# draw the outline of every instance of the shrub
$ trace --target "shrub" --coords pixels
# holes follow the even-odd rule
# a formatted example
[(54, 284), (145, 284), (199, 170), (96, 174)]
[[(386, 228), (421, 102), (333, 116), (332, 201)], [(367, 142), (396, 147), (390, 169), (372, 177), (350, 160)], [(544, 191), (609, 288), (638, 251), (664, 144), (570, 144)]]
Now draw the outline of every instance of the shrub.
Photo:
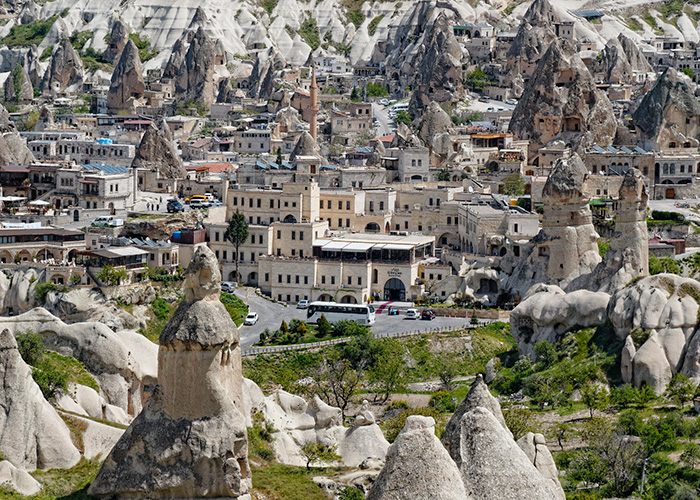
[(40, 282), (36, 285), (35, 299), (35, 303), (40, 306), (45, 305), (47, 295), (50, 291), (54, 291), (58, 290), (58, 286), (52, 282), (48, 281)]
[(6, 44), (9, 48), (18, 47), (24, 47), (32, 45), (39, 45), (48, 33), (50, 29), (57, 17), (55, 15), (45, 20), (38, 20), (30, 23), (14, 26), (10, 29), (10, 33), (0, 41), (0, 44)]
[(26, 363), (32, 366), (36, 366), (41, 359), (45, 351), (45, 347), (43, 342), (43, 338), (40, 334), (35, 333), (31, 330), (27, 330), (26, 332), (16, 334), (16, 339), (19, 351), (21, 356)]
[(67, 391), (66, 375), (52, 368), (44, 367), (44, 369), (35, 369), (32, 374), (35, 381), (39, 387), (45, 399), (51, 402), (59, 393)]
[(345, 486), (337, 493), (337, 498), (340, 500), (364, 500), (365, 496), (360, 490), (354, 487), (349, 486)]
[(154, 301), (151, 306), (154, 316), (159, 320), (166, 320), (173, 310), (172, 306), (162, 298), (158, 297)]
[(439, 411), (435, 408), (427, 407), (423, 407), (419, 408), (411, 409), (400, 413), (394, 417), (386, 421), (384, 430), (386, 439), (392, 444), (405, 425), (408, 416), (415, 415), (430, 416), (436, 421), (435, 433), (438, 438), (441, 438), (446, 424), (446, 417)]
[(457, 403), (449, 391), (440, 391), (433, 394), (429, 402), (429, 406), (436, 409), (442, 413), (449, 413), (454, 412), (457, 406)]

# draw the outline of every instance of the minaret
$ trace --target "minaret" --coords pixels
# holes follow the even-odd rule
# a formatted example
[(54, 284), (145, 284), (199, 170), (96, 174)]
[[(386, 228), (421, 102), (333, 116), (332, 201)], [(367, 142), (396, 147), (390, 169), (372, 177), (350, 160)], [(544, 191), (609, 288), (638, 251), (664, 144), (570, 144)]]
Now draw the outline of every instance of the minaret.
[(317, 115), (318, 111), (317, 92), (317, 84), (315, 74), (315, 64), (312, 63), (311, 68), (310, 100), (311, 101), (310, 108), (311, 113), (309, 122), (310, 128), (310, 134), (316, 142), (317, 138)]

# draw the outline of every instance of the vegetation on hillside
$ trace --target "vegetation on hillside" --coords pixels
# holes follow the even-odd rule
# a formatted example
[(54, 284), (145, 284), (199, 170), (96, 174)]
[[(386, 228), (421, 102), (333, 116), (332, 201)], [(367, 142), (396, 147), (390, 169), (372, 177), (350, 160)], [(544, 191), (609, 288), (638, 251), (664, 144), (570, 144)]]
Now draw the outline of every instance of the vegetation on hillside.
[(243, 322), (248, 313), (248, 306), (239, 298), (233, 294), (222, 292), (220, 296), (220, 301), (225, 306), (236, 326), (240, 326)]
[(6, 44), (9, 48), (20, 47), (24, 47), (32, 45), (39, 45), (48, 33), (50, 29), (57, 17), (56, 15), (44, 20), (39, 20), (29, 23), (20, 25), (18, 24), (12, 27), (9, 34), (0, 40), (0, 44)]

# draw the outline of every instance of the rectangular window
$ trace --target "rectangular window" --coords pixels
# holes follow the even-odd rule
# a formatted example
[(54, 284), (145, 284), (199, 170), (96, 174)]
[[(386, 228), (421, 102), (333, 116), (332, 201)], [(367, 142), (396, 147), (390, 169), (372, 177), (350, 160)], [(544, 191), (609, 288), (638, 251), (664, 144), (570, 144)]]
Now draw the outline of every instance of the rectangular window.
[(346, 201), (346, 210), (350, 210), (350, 201)]
[(307, 285), (308, 285), (308, 276), (304, 276), (304, 284)]
[(249, 201), (249, 207), (252, 208), (253, 206), (253, 198), (250, 198)]
[(324, 284), (326, 283), (326, 279), (325, 275), (321, 277), (321, 283)]
[(338, 209), (341, 210), (342, 210), (342, 201), (339, 201), (338, 204)]
[(305, 232), (301, 231), (299, 233), (299, 240), (302, 241), (304, 240), (304, 233)]
[(300, 279), (299, 275), (296, 275), (295, 278), (295, 283), (298, 284), (300, 283)]
[(331, 284), (334, 285), (335, 283), (335, 276), (331, 276)]
[(346, 219), (346, 227), (348, 227), (349, 229), (350, 225), (350, 219)]
[(357, 281), (359, 282), (357, 283), (359, 287), (360, 286), (362, 285), (362, 278), (360, 277), (359, 276)]
[(238, 205), (238, 199), (239, 198), (235, 197), (233, 199), (233, 204), (234, 206)]
[(320, 209), (323, 209), (324, 207), (324, 201), (322, 200), (320, 200)]
[(220, 234), (219, 232), (215, 232), (215, 241), (220, 241)]
[(219, 259), (219, 251), (217, 250), (216, 249), (215, 254), (216, 258)]
[(257, 200), (257, 208), (261, 208), (261, 200), (259, 197)]
[(452, 217), (448, 216), (447, 219), (447, 225), (451, 225), (452, 223)]
[(281, 230), (277, 230), (277, 239), (281, 239)]
[(291, 255), (294, 256), (296, 256), (296, 252), (295, 249), (292, 249), (291, 251)]
[(223, 252), (223, 260), (226, 261), (227, 259), (227, 252), (225, 249)]
[(299, 257), (302, 258), (304, 257), (303, 253), (303, 249), (300, 249), (299, 252)]
[(348, 276), (348, 285), (352, 285), (352, 277)]
[(287, 275), (287, 283), (290, 284), (291, 282), (291, 275)]
[(265, 273), (265, 282), (268, 282), (269, 280), (269, 273)]
[(342, 219), (338, 219), (338, 226), (341, 227), (342, 227)]
[(374, 212), (374, 202), (370, 201), (369, 206), (369, 210), (370, 212)]
[(291, 234), (291, 238), (292, 240), (296, 240), (296, 231), (292, 231)]
[(382, 211), (384, 210), (384, 203), (385, 202), (381, 201), (379, 203), (379, 210)]
[(270, 199), (270, 208), (274, 208), (274, 199)]
[(278, 282), (281, 283), (282, 283), (282, 276), (280, 273), (278, 276)]

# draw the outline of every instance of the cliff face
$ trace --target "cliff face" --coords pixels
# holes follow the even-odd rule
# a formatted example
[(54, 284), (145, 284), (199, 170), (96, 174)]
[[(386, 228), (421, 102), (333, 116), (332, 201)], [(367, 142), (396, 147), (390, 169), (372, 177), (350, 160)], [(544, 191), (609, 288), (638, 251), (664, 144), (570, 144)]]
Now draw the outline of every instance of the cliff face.
[(640, 104), (632, 116), (635, 124), (645, 145), (649, 147), (665, 147), (671, 142), (678, 144), (689, 143), (697, 148), (700, 135), (700, 104), (696, 99), (685, 75), (681, 75), (674, 68), (668, 68), (657, 81), (650, 91), (645, 95)]
[(556, 139), (562, 140), (578, 151), (594, 143), (602, 145), (610, 145), (615, 135), (616, 123), (611, 104), (605, 93), (597, 89), (592, 76), (578, 55), (575, 46), (566, 40), (556, 39), (539, 62), (535, 71), (514, 111), (510, 124), (510, 131), (520, 138), (530, 140), (529, 157), (534, 158), (541, 147)]

